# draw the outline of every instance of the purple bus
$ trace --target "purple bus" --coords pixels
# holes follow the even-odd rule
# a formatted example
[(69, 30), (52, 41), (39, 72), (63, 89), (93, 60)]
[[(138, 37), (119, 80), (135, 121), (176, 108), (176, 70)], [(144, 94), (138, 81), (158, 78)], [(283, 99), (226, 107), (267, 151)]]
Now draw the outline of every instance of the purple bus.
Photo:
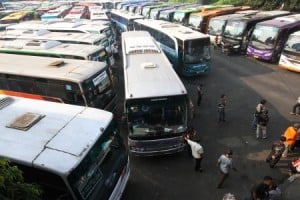
[(285, 43), (289, 35), (294, 32), (300, 29), (300, 14), (293, 14), (295, 15), (290, 15), (273, 19), (258, 23), (256, 25), (249, 40), (249, 43), (247, 49), (247, 55), (259, 59), (274, 62), (278, 62)]
[(256, 24), (263, 21), (272, 19), (278, 17), (288, 15), (291, 13), (287, 11), (276, 10), (274, 11), (262, 11), (252, 15), (243, 16), (238, 18), (228, 19), (227, 23), (223, 32), (221, 45), (223, 53), (224, 52), (230, 53), (234, 52), (245, 53), (248, 45), (249, 39), (254, 28)]

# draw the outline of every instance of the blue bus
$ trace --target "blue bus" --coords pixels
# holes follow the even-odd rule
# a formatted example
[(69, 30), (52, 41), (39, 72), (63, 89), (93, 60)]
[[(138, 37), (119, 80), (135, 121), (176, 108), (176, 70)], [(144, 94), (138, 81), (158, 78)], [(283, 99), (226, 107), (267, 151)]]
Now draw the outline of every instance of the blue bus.
[(177, 24), (160, 20), (144, 19), (139, 19), (134, 21), (134, 26), (135, 30), (142, 30), (147, 31), (155, 38), (157, 42), (164, 52), (172, 64), (175, 70), (180, 74), (184, 76), (194, 76), (208, 73), (210, 70), (210, 62), (211, 58), (210, 53), (210, 39), (208, 35), (195, 31), (187, 27)]

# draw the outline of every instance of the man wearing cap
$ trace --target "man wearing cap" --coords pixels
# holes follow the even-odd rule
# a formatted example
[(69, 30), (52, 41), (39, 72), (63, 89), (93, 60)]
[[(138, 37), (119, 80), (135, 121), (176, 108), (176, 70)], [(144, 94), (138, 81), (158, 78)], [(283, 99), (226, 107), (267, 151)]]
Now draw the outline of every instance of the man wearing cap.
[(297, 139), (297, 131), (299, 130), (300, 126), (300, 124), (299, 123), (295, 123), (294, 125), (287, 128), (284, 133), (284, 138), (285, 136), (286, 140), (284, 144), (285, 144), (285, 149), (283, 153), (282, 157), (287, 157), (288, 151), (292, 151), (291, 150), (293, 147)]
[(233, 152), (232, 150), (228, 150), (226, 153), (221, 155), (218, 160), (218, 165), (222, 176), (221, 179), (217, 185), (217, 188), (221, 188), (224, 182), (229, 175), (230, 170), (233, 169), (235, 172), (236, 170), (237, 169), (233, 167), (232, 162), (232, 156)]

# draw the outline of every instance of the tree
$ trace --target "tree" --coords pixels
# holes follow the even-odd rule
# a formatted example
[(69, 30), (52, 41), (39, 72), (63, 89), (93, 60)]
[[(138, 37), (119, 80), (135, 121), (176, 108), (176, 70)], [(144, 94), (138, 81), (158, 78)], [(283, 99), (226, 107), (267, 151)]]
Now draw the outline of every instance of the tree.
[(9, 200), (31, 200), (40, 199), (39, 196), (40, 196), (42, 192), (39, 186), (38, 186), (34, 184), (25, 183), (23, 178), (22, 171), (15, 166), (12, 166), (8, 160), (4, 159), (0, 159), (0, 199)]

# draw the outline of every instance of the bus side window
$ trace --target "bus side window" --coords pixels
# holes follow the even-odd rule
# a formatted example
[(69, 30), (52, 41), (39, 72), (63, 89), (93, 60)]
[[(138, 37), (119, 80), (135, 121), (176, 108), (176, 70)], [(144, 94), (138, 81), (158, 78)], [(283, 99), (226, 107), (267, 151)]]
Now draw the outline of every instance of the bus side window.
[(7, 89), (8, 87), (8, 82), (5, 74), (0, 74), (0, 87), (4, 89)]

